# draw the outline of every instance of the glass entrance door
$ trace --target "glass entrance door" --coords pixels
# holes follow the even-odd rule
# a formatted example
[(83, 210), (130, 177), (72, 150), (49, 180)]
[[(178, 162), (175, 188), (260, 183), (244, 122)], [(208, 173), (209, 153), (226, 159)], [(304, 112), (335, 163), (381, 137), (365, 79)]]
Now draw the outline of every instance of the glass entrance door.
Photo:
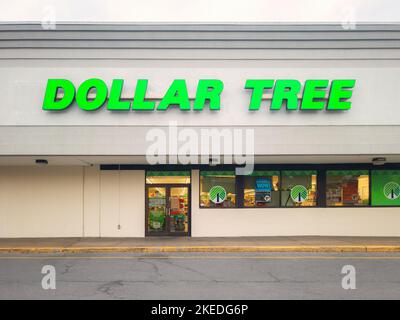
[(168, 228), (170, 233), (179, 233), (188, 234), (188, 223), (189, 201), (189, 189), (186, 185), (185, 187), (169, 187), (169, 213), (168, 211), (169, 221)]
[(146, 187), (146, 235), (151, 236), (163, 235), (182, 236), (189, 235), (190, 215), (190, 185), (152, 185)]
[(147, 187), (147, 204), (146, 213), (148, 221), (147, 231), (153, 233), (162, 233), (166, 231), (166, 218), (168, 209), (167, 204), (167, 187)]

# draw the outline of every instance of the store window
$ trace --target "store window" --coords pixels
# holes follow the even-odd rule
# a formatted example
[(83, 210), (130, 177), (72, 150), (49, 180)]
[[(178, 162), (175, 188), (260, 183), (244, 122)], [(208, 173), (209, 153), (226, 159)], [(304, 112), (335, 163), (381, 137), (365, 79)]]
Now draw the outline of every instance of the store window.
[(190, 184), (190, 171), (147, 171), (146, 174), (146, 183), (149, 184)]
[(316, 206), (317, 192), (317, 172), (312, 170), (293, 170), (289, 171), (282, 171), (281, 196), (281, 207), (305, 207)]
[(373, 170), (371, 174), (371, 200), (372, 206), (400, 206), (400, 170)]
[(200, 207), (209, 208), (234, 208), (236, 205), (236, 179), (234, 171), (200, 171)]
[(327, 171), (326, 190), (326, 196), (327, 206), (369, 206), (369, 174), (368, 170), (333, 170), (331, 171)]
[(255, 207), (259, 208), (268, 207), (279, 207), (279, 202), (280, 198), (279, 191), (279, 171), (255, 171), (250, 175), (244, 177), (244, 199), (243, 203), (244, 207)]

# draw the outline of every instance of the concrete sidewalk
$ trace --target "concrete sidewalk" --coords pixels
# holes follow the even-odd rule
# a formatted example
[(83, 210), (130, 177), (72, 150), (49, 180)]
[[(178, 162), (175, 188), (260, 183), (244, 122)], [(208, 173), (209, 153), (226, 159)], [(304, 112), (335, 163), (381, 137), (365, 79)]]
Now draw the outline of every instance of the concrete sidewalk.
[(400, 252), (400, 237), (328, 237), (306, 236), (297, 236), (295, 237), (239, 237), (205, 238), (171, 237), (129, 238), (45, 238), (23, 239), (0, 239), (0, 253), (81, 253), (114, 252), (149, 253), (166, 252)]

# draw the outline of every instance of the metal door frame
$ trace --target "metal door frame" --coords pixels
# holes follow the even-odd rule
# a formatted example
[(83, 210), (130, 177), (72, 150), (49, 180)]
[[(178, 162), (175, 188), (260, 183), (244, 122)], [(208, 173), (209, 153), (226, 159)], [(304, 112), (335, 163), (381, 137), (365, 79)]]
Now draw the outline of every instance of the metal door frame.
[[(191, 237), (191, 184), (170, 184), (146, 184), (145, 189), (145, 236), (147, 237), (156, 236), (154, 237), (163, 236), (186, 237)], [(148, 188), (166, 188), (166, 201), (167, 211), (170, 207), (169, 197), (170, 199), (170, 189), (176, 187), (181, 188), (184, 187), (188, 188), (188, 211), (187, 215), (188, 219), (188, 232), (171, 232), (169, 226), (169, 220), (167, 223), (166, 228), (169, 231), (155, 232), (151, 232), (148, 230), (149, 214), (149, 210), (148, 203), (149, 205), (148, 196)]]

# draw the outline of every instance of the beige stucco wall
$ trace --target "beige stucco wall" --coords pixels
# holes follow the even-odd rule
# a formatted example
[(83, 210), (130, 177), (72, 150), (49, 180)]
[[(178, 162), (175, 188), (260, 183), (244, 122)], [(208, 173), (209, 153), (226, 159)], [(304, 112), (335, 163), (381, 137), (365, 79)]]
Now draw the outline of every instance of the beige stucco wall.
[(199, 170), (192, 170), (192, 237), (238, 236), (283, 236), (306, 235), (333, 236), (400, 236), (400, 208), (279, 208), (257, 209), (199, 209)]
[(99, 237), (100, 235), (100, 171), (98, 166), (90, 166), (88, 167), (84, 167), (83, 178), (83, 184), (84, 214), (83, 227), (84, 237)]
[(128, 171), (123, 170), (121, 171), (101, 171), (100, 188), (100, 237), (144, 237), (145, 217), (145, 176), (144, 171), (140, 170)]
[(0, 167), (0, 238), (56, 237), (144, 237), (144, 171), (100, 171), (98, 166), (89, 167), (71, 166), (25, 167)]
[(0, 167), (0, 237), (81, 237), (83, 233), (83, 167), (52, 167)]

